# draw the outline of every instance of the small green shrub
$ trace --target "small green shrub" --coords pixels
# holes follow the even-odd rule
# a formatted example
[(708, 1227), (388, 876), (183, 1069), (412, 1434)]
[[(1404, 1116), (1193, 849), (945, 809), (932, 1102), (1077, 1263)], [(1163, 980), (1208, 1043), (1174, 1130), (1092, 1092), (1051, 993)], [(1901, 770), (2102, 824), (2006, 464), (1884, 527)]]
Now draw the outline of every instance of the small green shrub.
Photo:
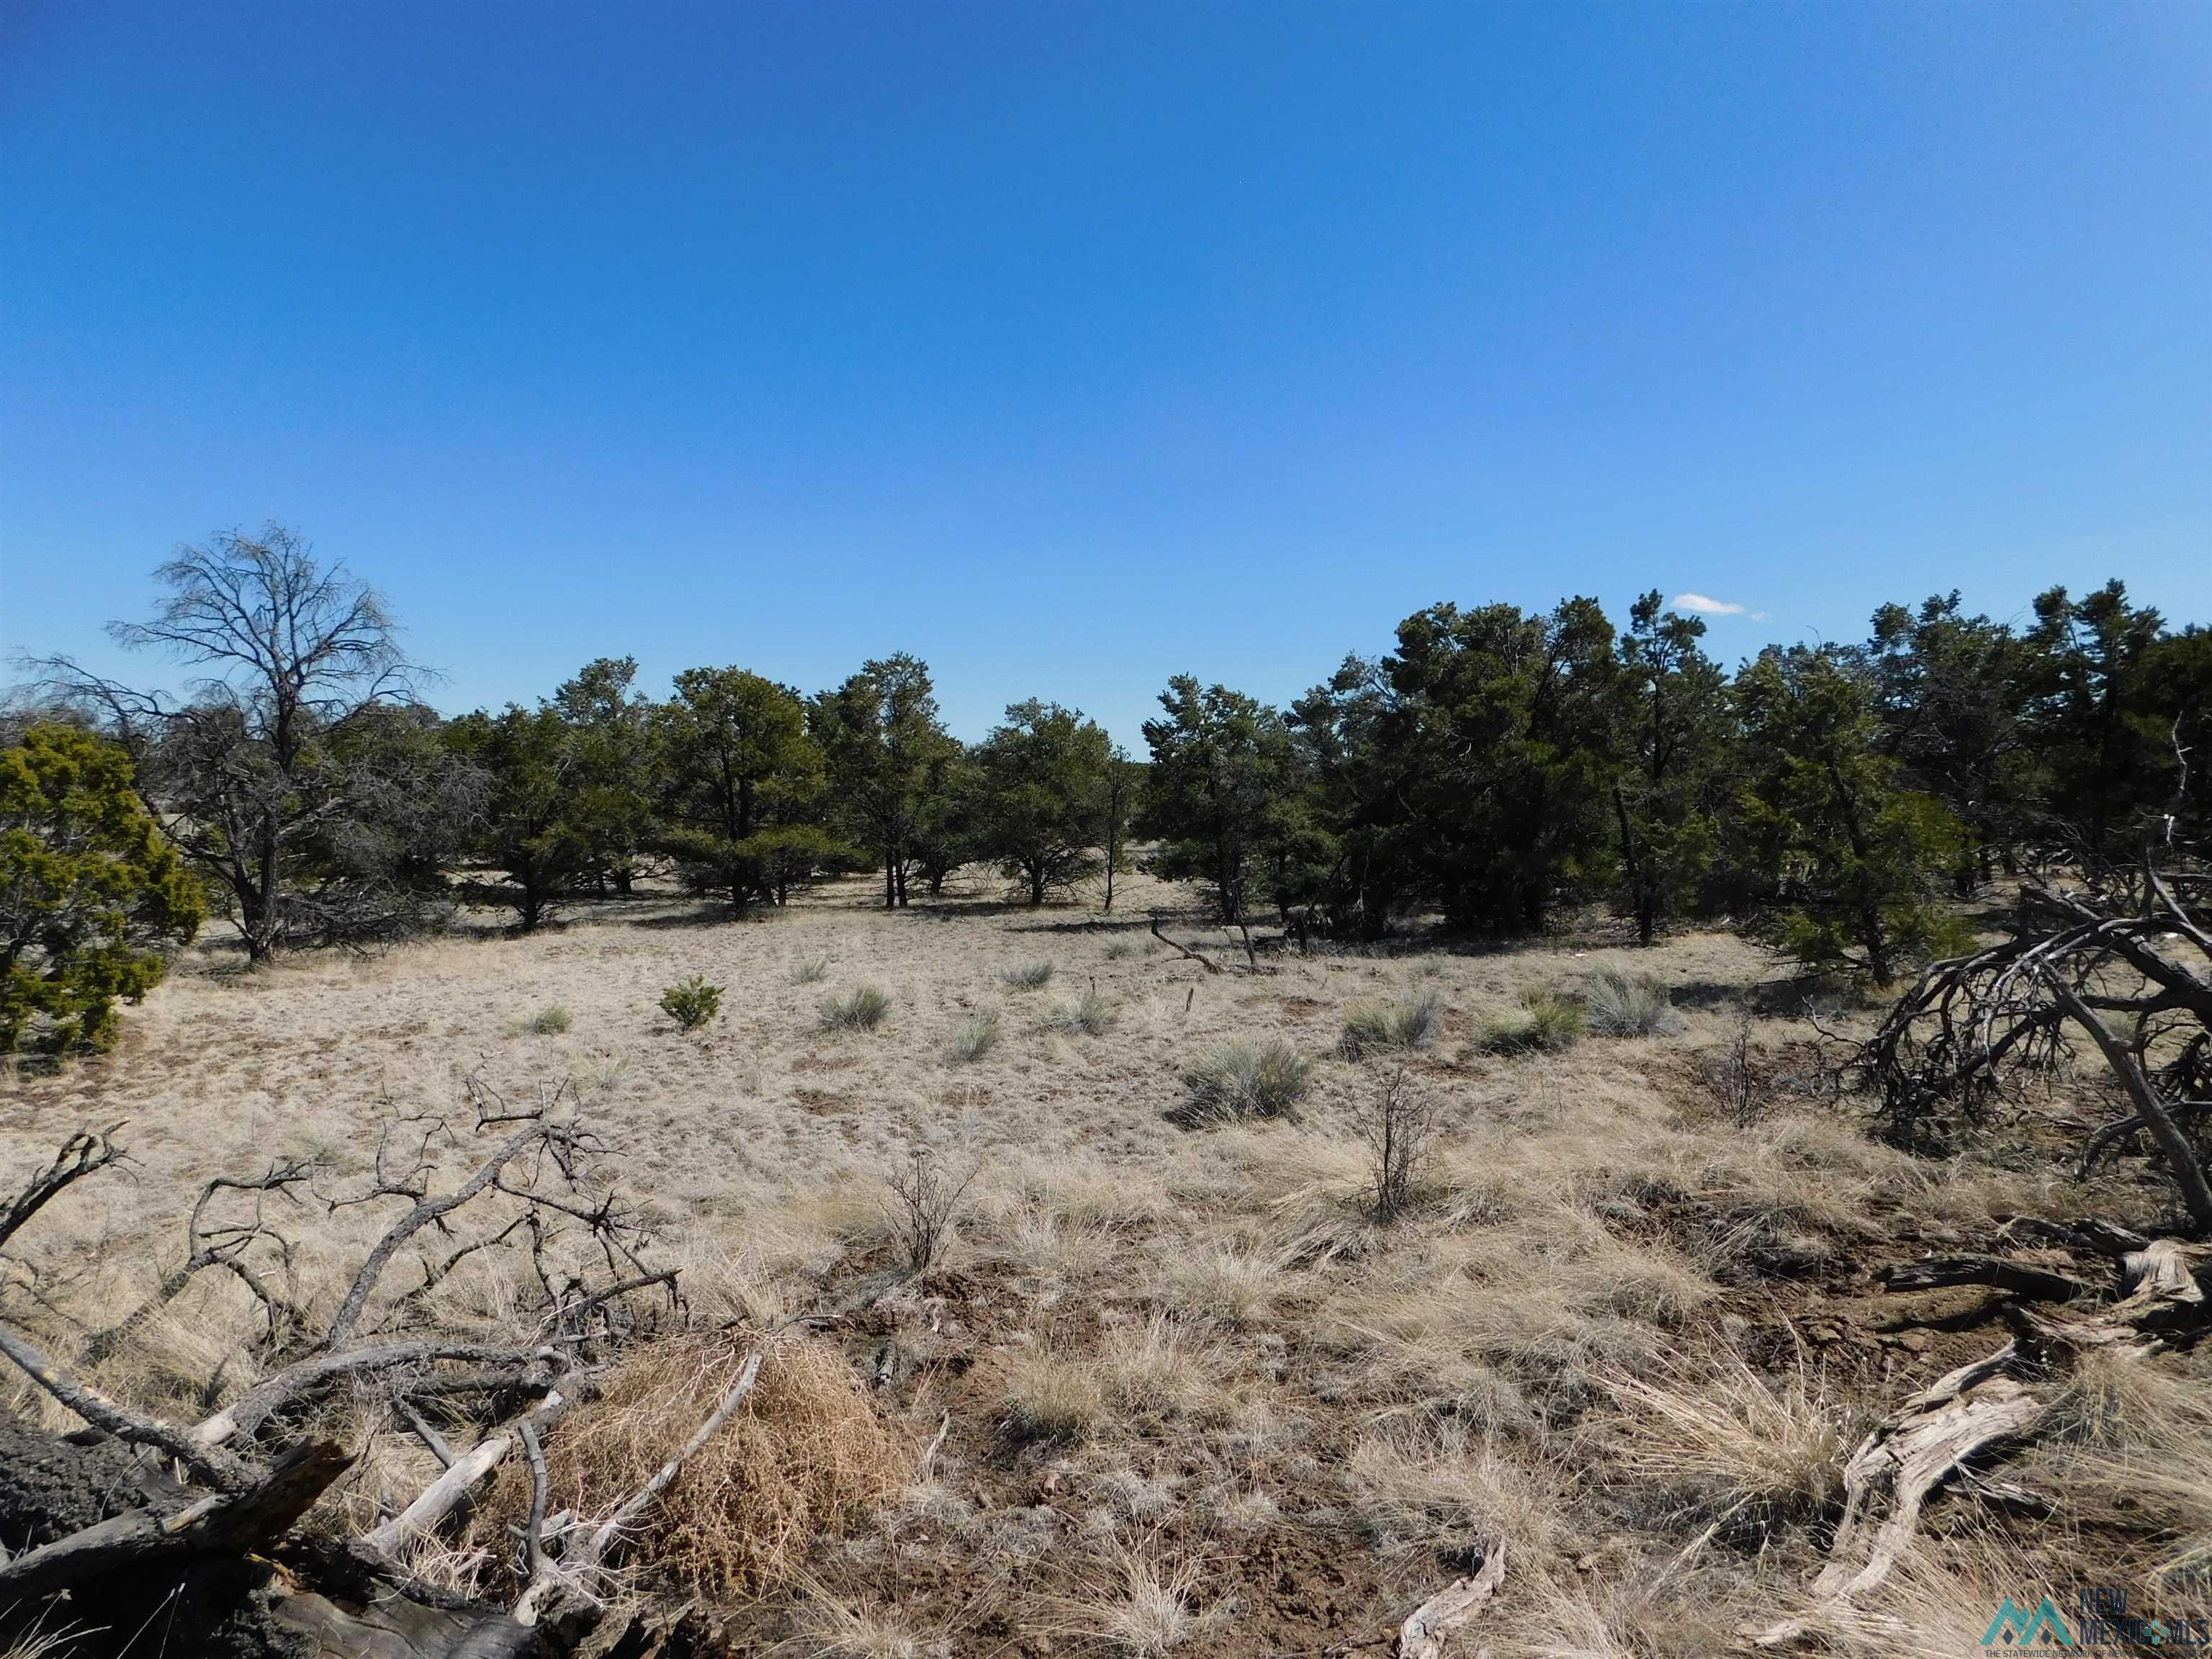
[(947, 1061), (956, 1064), (971, 1063), (983, 1058), (996, 1046), (1000, 1032), (1000, 1018), (995, 1011), (984, 1011), (969, 1014), (963, 1020), (945, 1051)]
[(827, 957), (807, 959), (794, 964), (791, 971), (791, 982), (799, 985), (817, 983), (826, 978), (829, 969), (829, 962)]
[(1020, 990), (1033, 990), (1040, 988), (1050, 981), (1054, 973), (1054, 964), (1049, 960), (1041, 959), (1013, 965), (1001, 970), (1000, 977), (1011, 988)]
[(526, 1024), (526, 1029), (532, 1035), (546, 1036), (564, 1033), (571, 1028), (572, 1019), (568, 1010), (556, 1005), (544, 1009), (532, 1015)]
[(1441, 992), (1431, 987), (1390, 1004), (1360, 1003), (1347, 1011), (1339, 1047), (1345, 1058), (1357, 1060), (1368, 1052), (1377, 1050), (1413, 1050), (1429, 1046), (1441, 1028), (1445, 1006)]
[(1671, 1006), (1668, 989), (1656, 979), (1641, 975), (1632, 977), (1615, 969), (1601, 969), (1583, 995), (1591, 1029), (1600, 1035), (1613, 1036), (1645, 1036), (1669, 1033), (1680, 1029), (1681, 1021)]
[(1074, 1034), (1098, 1036), (1113, 1029), (1120, 1015), (1111, 1001), (1101, 994), (1094, 983), (1076, 1001), (1054, 1003), (1046, 1014), (1044, 1024), (1050, 1029)]
[(1525, 994), (1520, 1008), (1511, 1014), (1486, 1024), (1477, 1036), (1475, 1047), (1483, 1053), (1508, 1055), (1534, 1052), (1559, 1052), (1571, 1046), (1583, 1034), (1587, 1018), (1580, 1003), (1548, 990)]
[(1310, 1084), (1310, 1066), (1288, 1042), (1274, 1040), (1258, 1043), (1228, 1043), (1207, 1052), (1185, 1067), (1182, 1079), (1189, 1098), (1175, 1115), (1177, 1121), (1191, 1124), (1249, 1117), (1292, 1117)]
[(829, 998), (820, 1006), (820, 1024), (824, 1030), (872, 1030), (879, 1025), (891, 1006), (889, 995), (872, 985), (862, 984), (848, 992), (842, 998)]
[(659, 1006), (673, 1020), (680, 1030), (689, 1032), (700, 1027), (718, 1017), (722, 988), (706, 981), (702, 975), (696, 975), (665, 989)]

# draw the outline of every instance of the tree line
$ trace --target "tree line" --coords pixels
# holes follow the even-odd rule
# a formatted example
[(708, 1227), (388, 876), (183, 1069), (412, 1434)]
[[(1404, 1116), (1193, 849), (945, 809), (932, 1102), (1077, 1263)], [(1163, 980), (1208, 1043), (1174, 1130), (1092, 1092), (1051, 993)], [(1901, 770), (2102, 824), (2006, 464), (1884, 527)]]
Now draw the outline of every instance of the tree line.
[[(2212, 635), (2134, 604), (2117, 580), (2081, 597), (2053, 587), (2021, 626), (1967, 611), (1957, 592), (1879, 610), (1863, 642), (1767, 648), (1730, 672), (1706, 653), (1704, 623), (1647, 592), (1618, 629), (1594, 599), (1572, 598), (1547, 612), (1438, 604), (1407, 618), (1386, 655), (1352, 658), (1285, 709), (1188, 675), (1170, 682), (1137, 759), (1081, 712), (1030, 698), (975, 744), (945, 730), (927, 663), (895, 653), (813, 695), (738, 666), (687, 669), (665, 701), (639, 692), (634, 658), (599, 658), (536, 702), (439, 717), (376, 592), (277, 525), (184, 549), (156, 574), (163, 594), (150, 620), (112, 627), (124, 646), (168, 655), (197, 676), (173, 698), (49, 658), (14, 705), (0, 817), (9, 868), (0, 960), (13, 1009), (54, 1003), (53, 981), (95, 940), (112, 963), (87, 997), (142, 989), (112, 960), (180, 936), (199, 914), (177, 882), (188, 871), (257, 961), (291, 946), (392, 939), (429, 924), (457, 889), (509, 906), (528, 930), (586, 896), (628, 893), (644, 873), (665, 872), (739, 914), (828, 877), (872, 869), (890, 908), (979, 864), (1036, 905), (1098, 879), (1104, 908), (1138, 844), (1149, 871), (1198, 884), (1224, 924), (1273, 920), (1293, 937), (1379, 938), (1423, 915), (1465, 933), (1526, 933), (1566, 907), (1610, 902), (1646, 943), (1685, 919), (1734, 917), (1813, 966), (1856, 969), (1883, 982), (1957, 935), (1951, 898), (2030, 864), (2098, 869), (2141, 858), (2148, 840), (2202, 844), (2205, 811), (2189, 767), (2212, 710)], [(66, 726), (118, 746), (120, 763), (54, 751)], [(0, 1041), (37, 1023), (27, 1011), (0, 1018)], [(112, 873), (138, 860), (136, 887)]]

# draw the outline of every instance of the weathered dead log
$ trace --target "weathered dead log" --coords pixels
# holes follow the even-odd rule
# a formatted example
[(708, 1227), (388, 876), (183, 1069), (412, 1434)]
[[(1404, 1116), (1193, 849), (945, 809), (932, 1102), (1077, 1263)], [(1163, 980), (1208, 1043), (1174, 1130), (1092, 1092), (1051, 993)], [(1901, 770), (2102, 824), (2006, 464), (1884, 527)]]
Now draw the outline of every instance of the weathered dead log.
[[(1928, 1498), (1975, 1457), (2026, 1432), (2044, 1411), (2043, 1402), (2011, 1373), (2021, 1361), (2019, 1345), (2010, 1342), (1997, 1352), (1953, 1371), (1913, 1398), (1873, 1431), (1856, 1451), (1844, 1469), (1846, 1507), (1828, 1560), (1810, 1589), (1814, 1605), (1851, 1601), (1881, 1585), (1913, 1537)], [(1759, 1648), (1780, 1645), (1802, 1637), (1813, 1620), (1810, 1613), (1747, 1632)]]
[(242, 1464), (189, 1431), (128, 1408), (82, 1382), (23, 1338), (0, 1323), (0, 1352), (35, 1382), (83, 1420), (116, 1437), (170, 1455), (209, 1483), (226, 1491), (242, 1492), (251, 1484), (251, 1474)]
[(1468, 1623), (1502, 1584), (1507, 1565), (1506, 1552), (1502, 1541), (1490, 1544), (1477, 1574), (1458, 1579), (1420, 1605), (1403, 1623), (1397, 1648), (1398, 1659), (1442, 1659), (1452, 1633)]
[(2039, 1300), (2065, 1302), (2088, 1296), (2090, 1287), (2062, 1273), (2001, 1258), (1982, 1255), (1931, 1256), (1887, 1266), (1877, 1271), (1876, 1278), (1892, 1291), (1910, 1292), (1967, 1285), (1984, 1285)]
[(1222, 967), (1194, 949), (1183, 945), (1170, 939), (1162, 931), (1158, 920), (1155, 917), (1150, 923), (1150, 931), (1152, 936), (1186, 959), (1197, 963), (1211, 975), (1218, 975), (1225, 971)]
[(551, 1349), (507, 1347), (484, 1344), (424, 1340), (317, 1354), (293, 1364), (248, 1389), (234, 1401), (188, 1431), (191, 1443), (197, 1448), (219, 1447), (240, 1436), (250, 1436), (279, 1410), (346, 1380), (443, 1362), (459, 1362), (511, 1367), (518, 1381), (531, 1365), (560, 1364), (561, 1356)]
[(215, 1494), (167, 1516), (143, 1510), (130, 1511), (22, 1554), (0, 1566), (0, 1604), (46, 1595), (122, 1574), (137, 1577), (170, 1568), (199, 1556), (234, 1556), (257, 1552), (286, 1532), (354, 1461), (353, 1455), (331, 1441), (313, 1441), (293, 1448), (252, 1485), (235, 1492)]

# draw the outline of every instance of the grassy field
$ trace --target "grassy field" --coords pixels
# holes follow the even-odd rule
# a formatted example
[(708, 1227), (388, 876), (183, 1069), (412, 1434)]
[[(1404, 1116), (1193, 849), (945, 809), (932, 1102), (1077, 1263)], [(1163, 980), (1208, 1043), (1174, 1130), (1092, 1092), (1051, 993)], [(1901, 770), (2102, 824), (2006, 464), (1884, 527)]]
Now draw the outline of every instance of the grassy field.
[[(579, 1504), (696, 1415), (672, 1409), (723, 1376), (753, 1332), (779, 1330), (774, 1388), (716, 1465), (685, 1476), (640, 1594), (694, 1595), (736, 1650), (849, 1655), (1381, 1653), (1412, 1607), (1503, 1542), (1509, 1571), (1471, 1654), (1711, 1654), (1801, 1599), (1832, 1529), (1844, 1462), (1867, 1425), (1917, 1386), (2003, 1340), (1978, 1289), (1887, 1296), (1871, 1271), (1933, 1249), (1986, 1245), (2021, 1215), (2150, 1219), (2162, 1194), (2132, 1161), (2082, 1190), (2027, 1122), (1957, 1161), (1917, 1160), (1870, 1141), (1854, 1106), (1821, 1096), (1815, 1040), (1773, 957), (1728, 933), (1693, 933), (1640, 952), (1601, 923), (1523, 946), (1243, 955), (1176, 890), (1133, 881), (1116, 915), (1003, 908), (990, 890), (885, 915), (862, 879), (738, 923), (665, 896), (589, 908), (534, 938), (465, 933), (364, 959), (317, 954), (252, 975), (206, 946), (128, 1020), (112, 1056), (0, 1079), (0, 1170), (27, 1170), (76, 1127), (125, 1121), (130, 1177), (82, 1182), (17, 1242), (51, 1304), (36, 1316), (62, 1351), (133, 1307), (177, 1257), (199, 1183), (307, 1156), (323, 1199), (360, 1188), (386, 1124), (447, 1119), (431, 1154), (453, 1175), (483, 1155), (461, 1093), (469, 1073), (516, 1097), (567, 1089), (611, 1150), (602, 1170), (650, 1218), (661, 1258), (684, 1266), (691, 1329), (582, 1421), (554, 1471)], [(2038, 1504), (1960, 1509), (1857, 1621), (1815, 1631), (1816, 1645), (1896, 1655), (1972, 1653), (1999, 1598), (2051, 1583), (2136, 1583), (2208, 1541), (2212, 1427), (2202, 1361), (2165, 1358), (2085, 1370), (2024, 1474)], [(164, 1407), (245, 1386), (254, 1304), (210, 1274), (88, 1369), (111, 1391)], [(388, 1212), (303, 1200), (292, 1218), (302, 1295), (326, 1304)], [(967, 1188), (929, 1270), (903, 1277), (889, 1186), (915, 1155)], [(1662, 987), (1650, 1035), (1532, 1031), (1528, 998), (1585, 1000), (1610, 969)], [(329, 1504), (366, 1517), (436, 1468), (368, 1399), (354, 1407), (374, 1449)], [(1376, 1219), (1369, 1135), (1392, 1087), (1433, 1125), (1396, 1218)], [(440, 1314), (457, 1328), (495, 1324), (526, 1268), (487, 1252), (437, 1289)], [(469, 1537), (423, 1553), (423, 1575), (494, 1591), (507, 1483)], [(664, 988), (696, 973), (724, 988), (720, 1018), (683, 1034), (657, 1006)], [(1750, 1008), (1748, 1112), (1711, 1085)], [(1147, 936), (1149, 911), (1231, 971), (1212, 975)], [(885, 999), (878, 1021), (830, 1016), (869, 987)], [(1822, 1024), (1865, 1024), (1829, 996)]]

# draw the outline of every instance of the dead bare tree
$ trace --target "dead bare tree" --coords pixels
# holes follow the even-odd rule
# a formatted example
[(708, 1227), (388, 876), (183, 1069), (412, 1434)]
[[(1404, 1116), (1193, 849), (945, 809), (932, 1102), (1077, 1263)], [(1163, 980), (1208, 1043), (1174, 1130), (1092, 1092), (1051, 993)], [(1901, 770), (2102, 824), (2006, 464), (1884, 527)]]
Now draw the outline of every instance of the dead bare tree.
[[(472, 1132), (501, 1136), (458, 1182), (441, 1184), (435, 1151), (459, 1137), (440, 1121), (395, 1117), (386, 1123), (372, 1176), (359, 1190), (319, 1194), (326, 1213), (363, 1204), (401, 1206), (362, 1259), (335, 1307), (319, 1321), (301, 1305), (289, 1270), (297, 1244), (267, 1206), (278, 1199), (304, 1217), (312, 1167), (278, 1163), (260, 1176), (209, 1182), (186, 1222), (185, 1259), (140, 1310), (90, 1340), (87, 1353), (127, 1346), (142, 1320), (210, 1267), (236, 1277), (268, 1316), (255, 1352), (266, 1373), (197, 1423), (176, 1423), (107, 1396), (47, 1352), (22, 1321), (0, 1306), (0, 1355), (86, 1425), (92, 1443), (41, 1443), (41, 1455), (64, 1460), (134, 1449), (140, 1458), (121, 1506), (90, 1525), (30, 1525), (31, 1546), (0, 1561), (0, 1639), (58, 1593), (124, 1598), (132, 1607), (157, 1592), (180, 1596), (211, 1572), (234, 1581), (251, 1556), (279, 1560), (286, 1584), (329, 1594), (277, 1601), (275, 1614), (345, 1650), (374, 1650), (438, 1659), (567, 1653), (602, 1622), (612, 1601), (605, 1574), (641, 1515), (738, 1407), (758, 1372), (759, 1352), (682, 1452), (603, 1516), (549, 1524), (544, 1512), (541, 1440), (629, 1346), (656, 1330), (654, 1304), (680, 1313), (677, 1272), (651, 1266), (643, 1227), (591, 1174), (603, 1151), (563, 1087), (518, 1104), (471, 1077)], [(439, 1460), (443, 1472), (409, 1504), (363, 1534), (340, 1541), (287, 1534), (357, 1457), (330, 1434), (327, 1403), (360, 1392), (386, 1401)], [(517, 1602), (504, 1610), (475, 1604), (413, 1579), (404, 1565), (409, 1546), (452, 1523), (499, 1465), (519, 1450), (531, 1461), (537, 1487)], [(436, 1328), (430, 1295), (463, 1261), (495, 1249), (526, 1260), (538, 1300), (520, 1309), (527, 1323), (501, 1340), (465, 1340)], [(0, 1208), (0, 1240), (15, 1233), (58, 1194), (122, 1158), (110, 1133), (73, 1136), (53, 1162)], [(459, 1452), (429, 1424), (430, 1417), (476, 1428), (474, 1444)], [(13, 1446), (33, 1443), (0, 1418)]]
[(2021, 922), (2011, 939), (1981, 951), (1933, 964), (1896, 1006), (1856, 1062), (1879, 1091), (1888, 1137), (1909, 1146), (1939, 1140), (1983, 1116), (2028, 1075), (2047, 1076), (2075, 1057), (2076, 1038), (2087, 1037), (2127, 1103), (2124, 1113), (2096, 1130), (2084, 1149), (2083, 1175), (2118, 1146), (2143, 1139), (2170, 1175), (2196, 1231), (2212, 1232), (2212, 1197), (2197, 1139), (2212, 1097), (2212, 933), (2199, 923), (2167, 877), (2146, 868), (2139, 882), (2074, 893), (2034, 885), (2022, 892)]
[(981, 1164), (974, 1164), (957, 1179), (926, 1146), (912, 1150), (907, 1165), (887, 1178), (889, 1191), (883, 1207), (906, 1256), (909, 1273), (926, 1273), (938, 1255), (964, 1193), (980, 1172)]
[(1369, 1152), (1374, 1217), (1379, 1224), (1390, 1224), (1411, 1204), (1439, 1124), (1434, 1099), (1410, 1080), (1405, 1066), (1398, 1067), (1380, 1095), (1358, 1112), (1358, 1133)]

